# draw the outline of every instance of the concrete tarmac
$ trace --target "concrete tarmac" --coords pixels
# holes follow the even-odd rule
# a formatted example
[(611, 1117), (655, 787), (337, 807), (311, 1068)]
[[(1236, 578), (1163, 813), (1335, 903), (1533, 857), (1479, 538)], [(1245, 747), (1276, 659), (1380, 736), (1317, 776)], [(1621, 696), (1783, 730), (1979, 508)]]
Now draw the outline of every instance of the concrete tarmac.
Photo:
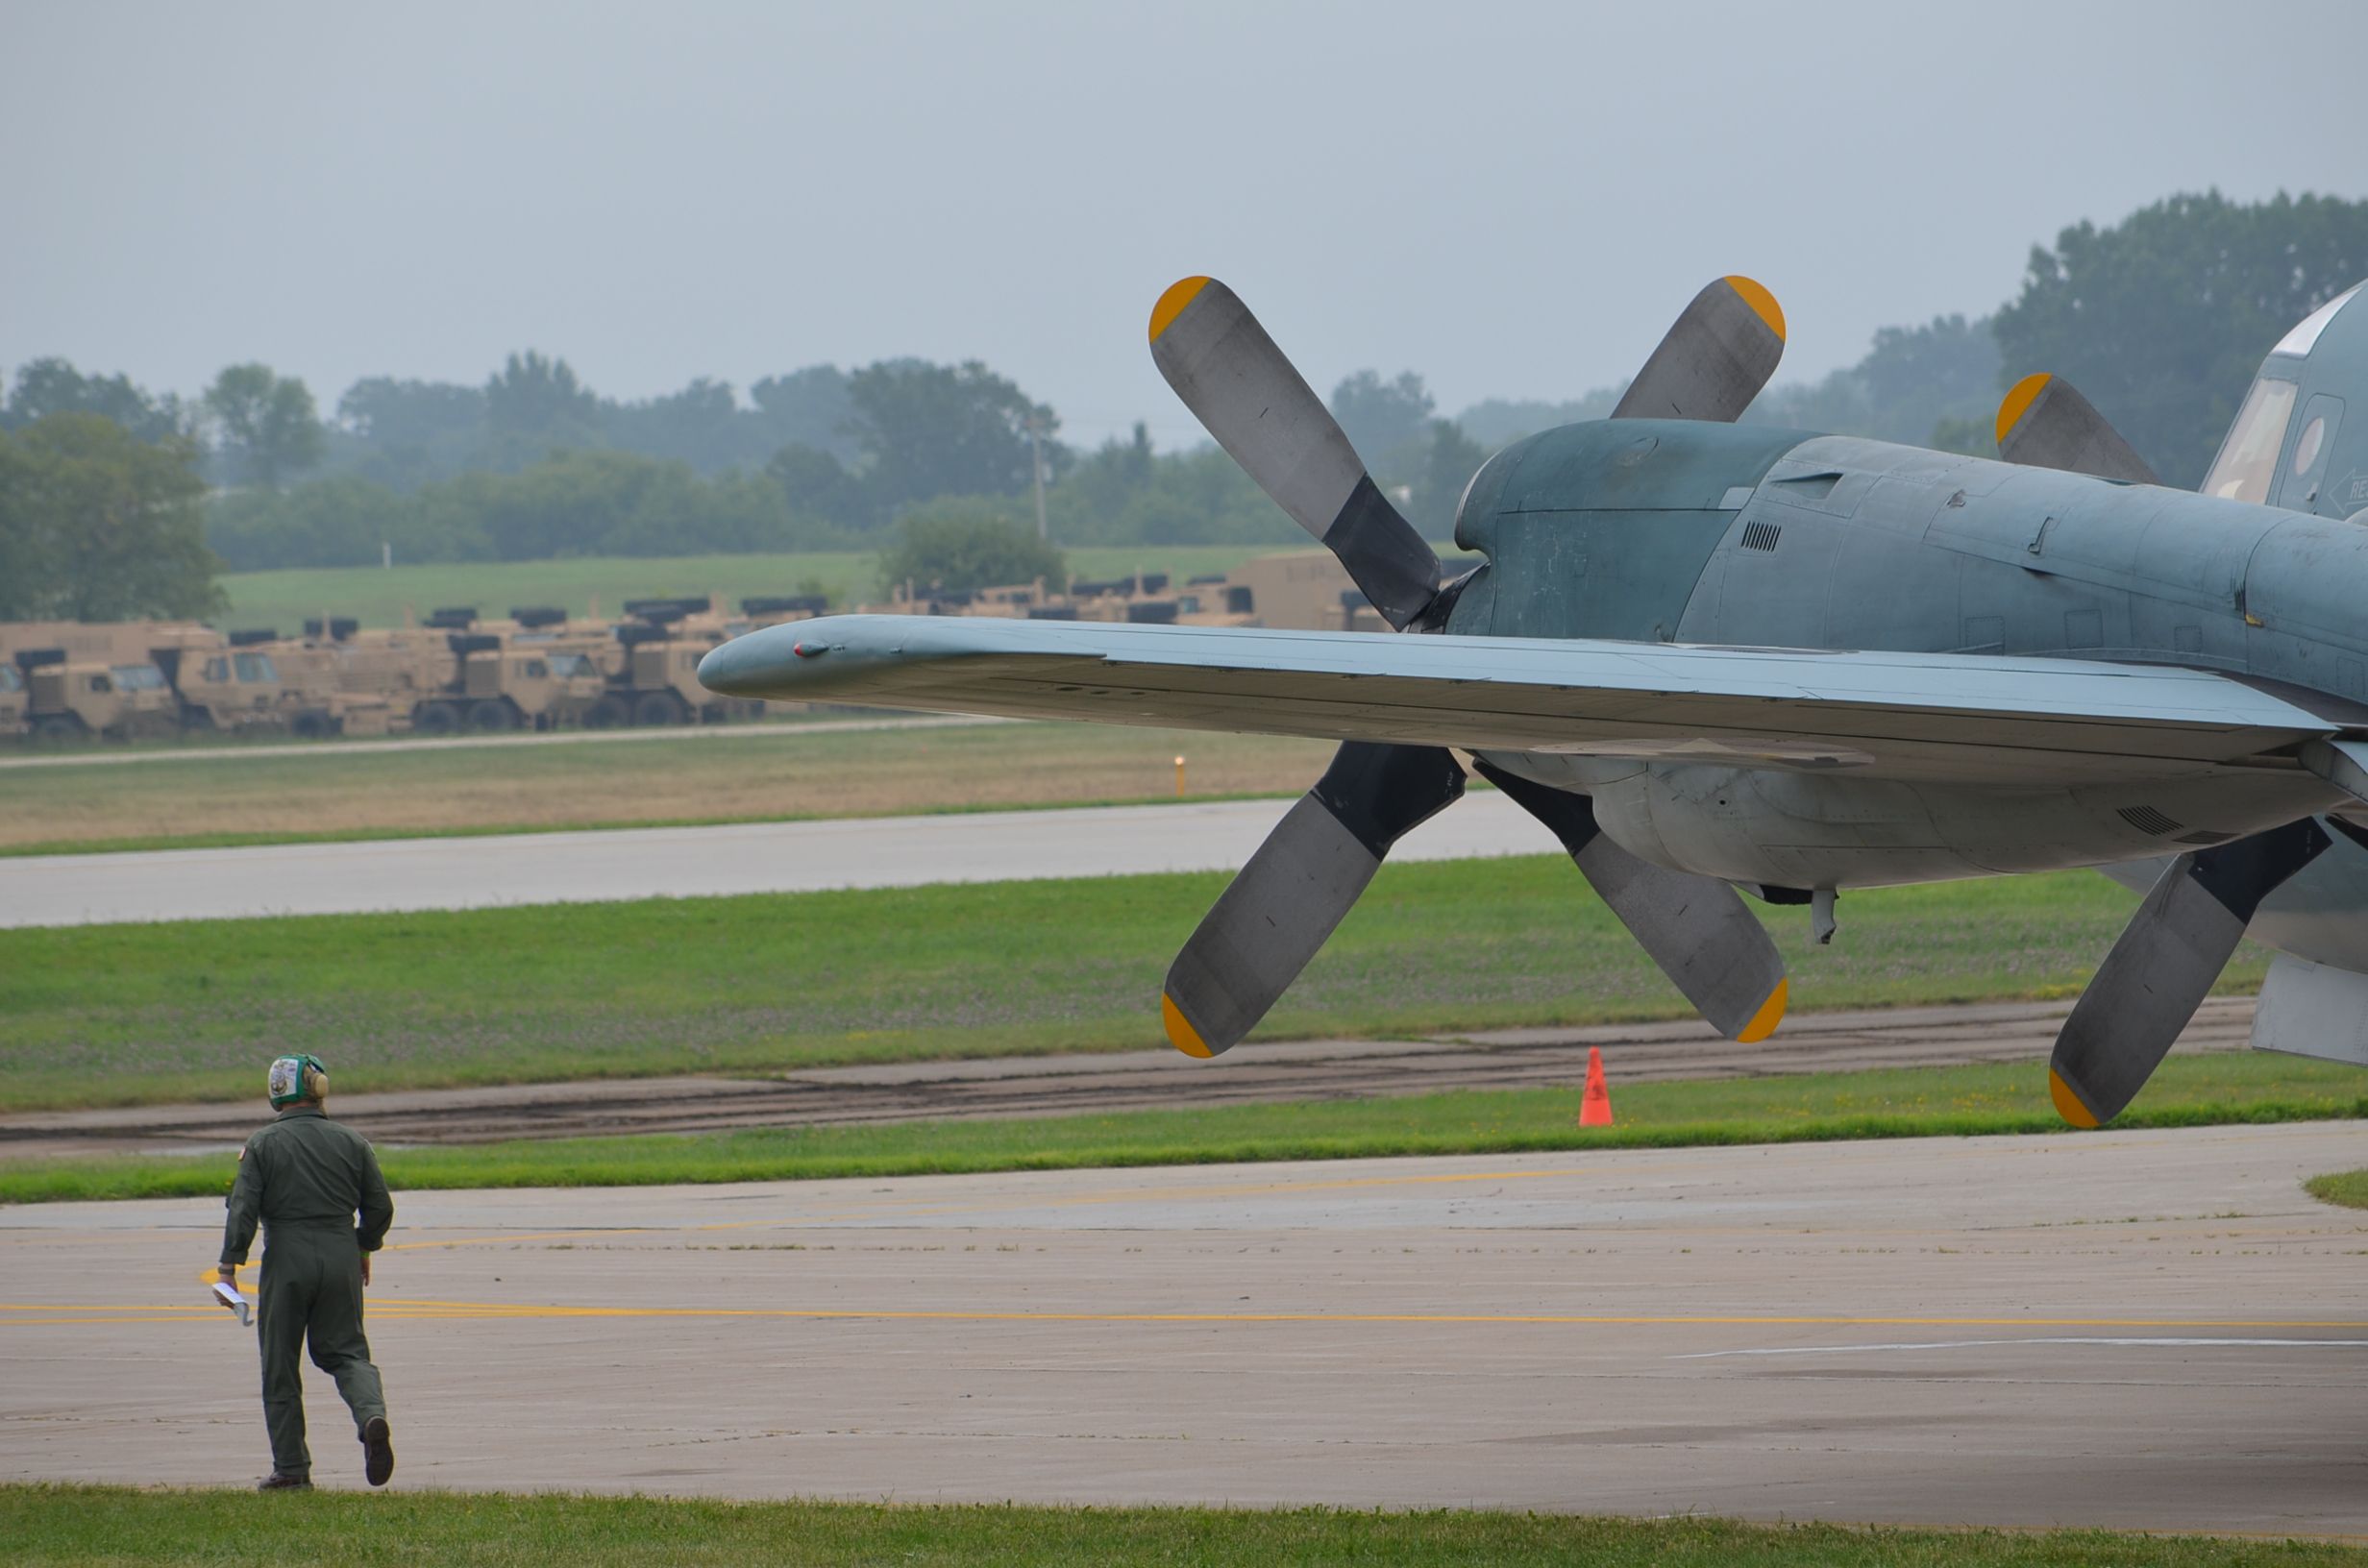
[[(668, 1188), (407, 1194), (369, 1307), (399, 1451), (395, 1485), (940, 1500), (1476, 1506), (1616, 1513), (2368, 1535), (2368, 1213), (2317, 1205), (2298, 1183), (2368, 1157), (2368, 1123)], [(0, 1475), (12, 1480), (241, 1484), (266, 1466), (251, 1334), (200, 1299), (220, 1205), (188, 1201), (18, 1207), (0, 1213)], [(308, 1376), (317, 1482), (358, 1487), (360, 1450), (326, 1379)]]
[[(0, 858), (0, 927), (455, 908), (1239, 869), (1293, 802), (1263, 800), (988, 813), (204, 849)], [(1393, 851), (1394, 861), (1431, 860), (1559, 851), (1549, 832), (1495, 791), (1479, 791), (1413, 831)]]

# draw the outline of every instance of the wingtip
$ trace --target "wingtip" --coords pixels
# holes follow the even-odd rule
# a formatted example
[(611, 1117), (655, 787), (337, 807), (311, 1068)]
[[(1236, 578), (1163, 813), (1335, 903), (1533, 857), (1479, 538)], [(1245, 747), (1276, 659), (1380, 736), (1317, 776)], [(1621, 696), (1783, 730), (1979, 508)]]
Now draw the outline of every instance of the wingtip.
[(1193, 276), (1179, 280), (1162, 293), (1155, 305), (1149, 320), (1148, 339), (1155, 343), (1173, 322), (1212, 280), (1206, 276)]
[(1787, 325), (1781, 306), (1770, 290), (1753, 279), (1743, 275), (1729, 275), (1724, 280), (1774, 333), (1780, 342), (1787, 340)]
[(1994, 438), (2002, 448), (2010, 433), (2021, 421), (2053, 378), (2050, 373), (2038, 372), (2023, 378), (2008, 393), (2001, 404), (1995, 420)]
[(1749, 1021), (1735, 1038), (1739, 1043), (1758, 1043), (1771, 1037), (1781, 1023), (1788, 1003), (1788, 977), (1780, 979)]
[(1185, 1055), (1202, 1060), (1212, 1059), (1215, 1054), (1169, 994), (1162, 992), (1162, 1016), (1165, 1031), (1172, 1044)]
[(2051, 1066), (2049, 1073), (2049, 1084), (2051, 1099), (2060, 1115), (2067, 1124), (2082, 1130), (2093, 1130), (2100, 1126), (2100, 1120), (2058, 1070)]

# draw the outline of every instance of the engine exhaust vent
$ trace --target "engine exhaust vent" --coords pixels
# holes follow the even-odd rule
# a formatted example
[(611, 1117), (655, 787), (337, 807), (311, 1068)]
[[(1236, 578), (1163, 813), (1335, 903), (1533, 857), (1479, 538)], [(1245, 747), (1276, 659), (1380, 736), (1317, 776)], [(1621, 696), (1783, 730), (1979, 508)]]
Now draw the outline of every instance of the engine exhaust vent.
[(2120, 808), (2117, 814), (2124, 821), (2138, 831), (2154, 836), (2166, 836), (2180, 831), (2183, 824), (2152, 807), (2143, 805)]

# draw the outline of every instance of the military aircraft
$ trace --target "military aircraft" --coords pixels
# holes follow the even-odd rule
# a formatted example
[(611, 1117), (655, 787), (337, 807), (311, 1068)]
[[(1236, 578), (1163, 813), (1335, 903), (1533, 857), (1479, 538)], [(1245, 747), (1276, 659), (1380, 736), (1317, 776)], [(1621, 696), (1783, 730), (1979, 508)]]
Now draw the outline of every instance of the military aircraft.
[(1683, 312), (1607, 420), (1551, 429), (1495, 453), (1471, 478), (1455, 516), (1455, 542), (1485, 563), (1447, 581), (1436, 553), (1380, 490), (1321, 402), (1230, 287), (1196, 276), (1167, 289), (1149, 318), (1152, 357), (1180, 398), (1270, 497), (1337, 555), (1397, 635), (966, 619), (837, 616), (753, 632), (707, 654), (700, 678), (727, 695), (1335, 738), (1344, 744), (1198, 926), (1166, 977), (1162, 1016), (1178, 1048), (1207, 1058), (1242, 1040), (1314, 956), (1403, 834), (1460, 797), (1471, 768), (1551, 828), (1595, 891), (1712, 1026), (1742, 1042), (1770, 1036), (1788, 1003), (1784, 962), (1743, 897), (1808, 906), (1819, 941), (1832, 937), (1837, 893), (1855, 888), (2095, 866), (2148, 892), (2060, 1032), (2050, 1067), (2054, 1104), (2076, 1126), (2110, 1121), (2145, 1083), (2247, 933), (2278, 951), (2256, 1019), (2255, 1045), (2368, 1063), (2368, 413), (2344, 421), (2346, 398), (2368, 398), (2368, 293), (2356, 286), (2299, 324), (2268, 355), (2199, 495), (2164, 489), (2089, 402), (2060, 378), (2032, 376), (2000, 407), (2000, 461), (1735, 422), (1777, 368), (1786, 323), (1769, 291), (1742, 276), (1709, 283)]

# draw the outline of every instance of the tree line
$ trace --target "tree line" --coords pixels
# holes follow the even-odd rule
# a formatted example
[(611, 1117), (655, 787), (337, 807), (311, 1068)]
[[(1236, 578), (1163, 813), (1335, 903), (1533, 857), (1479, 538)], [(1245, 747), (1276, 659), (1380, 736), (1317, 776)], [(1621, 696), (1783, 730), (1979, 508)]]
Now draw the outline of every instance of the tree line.
[[(69, 543), (82, 526), (58, 508), (97, 504), (116, 535), (155, 519), (154, 571), (134, 572), (141, 607), (204, 603), (211, 554), (234, 570), (413, 561), (902, 546), (904, 520), (950, 519), (1034, 533), (1034, 492), (1041, 476), (1050, 536), (1067, 544), (1292, 543), (1299, 533), (1215, 447), (1155, 453), (1144, 429), (1086, 452), (1060, 441), (1057, 413), (984, 365), (886, 360), (851, 369), (821, 364), (759, 380), (745, 390), (703, 378), (670, 395), (629, 403), (598, 395), (559, 356), (515, 353), (480, 385), (365, 378), (324, 415), (304, 381), (257, 363), (230, 367), (188, 401), (47, 358), (19, 366), (0, 410), (0, 586), (7, 601), (115, 603), (120, 594), (57, 582), (110, 557)], [(1997, 396), (2030, 369), (2053, 369), (2078, 383), (2171, 484), (2198, 482), (2263, 352), (2291, 323), (2368, 273), (2368, 203), (2309, 195), (2238, 205), (2215, 193), (2170, 197), (2104, 229), (2085, 222), (2033, 249), (2018, 293), (1989, 316), (1880, 330), (1863, 358), (1816, 381), (1771, 386), (1747, 417), (1762, 422), (1987, 453)], [(1488, 453), (1527, 432), (1608, 413), (1622, 388), (1607, 384), (1563, 402), (1489, 400), (1443, 417), (1420, 375), (1364, 370), (1336, 385), (1329, 404), (1369, 465), (1427, 534), (1443, 536), (1466, 480)], [(119, 470), (102, 506), (89, 475)], [(188, 590), (162, 588), (156, 573), (190, 575)]]

